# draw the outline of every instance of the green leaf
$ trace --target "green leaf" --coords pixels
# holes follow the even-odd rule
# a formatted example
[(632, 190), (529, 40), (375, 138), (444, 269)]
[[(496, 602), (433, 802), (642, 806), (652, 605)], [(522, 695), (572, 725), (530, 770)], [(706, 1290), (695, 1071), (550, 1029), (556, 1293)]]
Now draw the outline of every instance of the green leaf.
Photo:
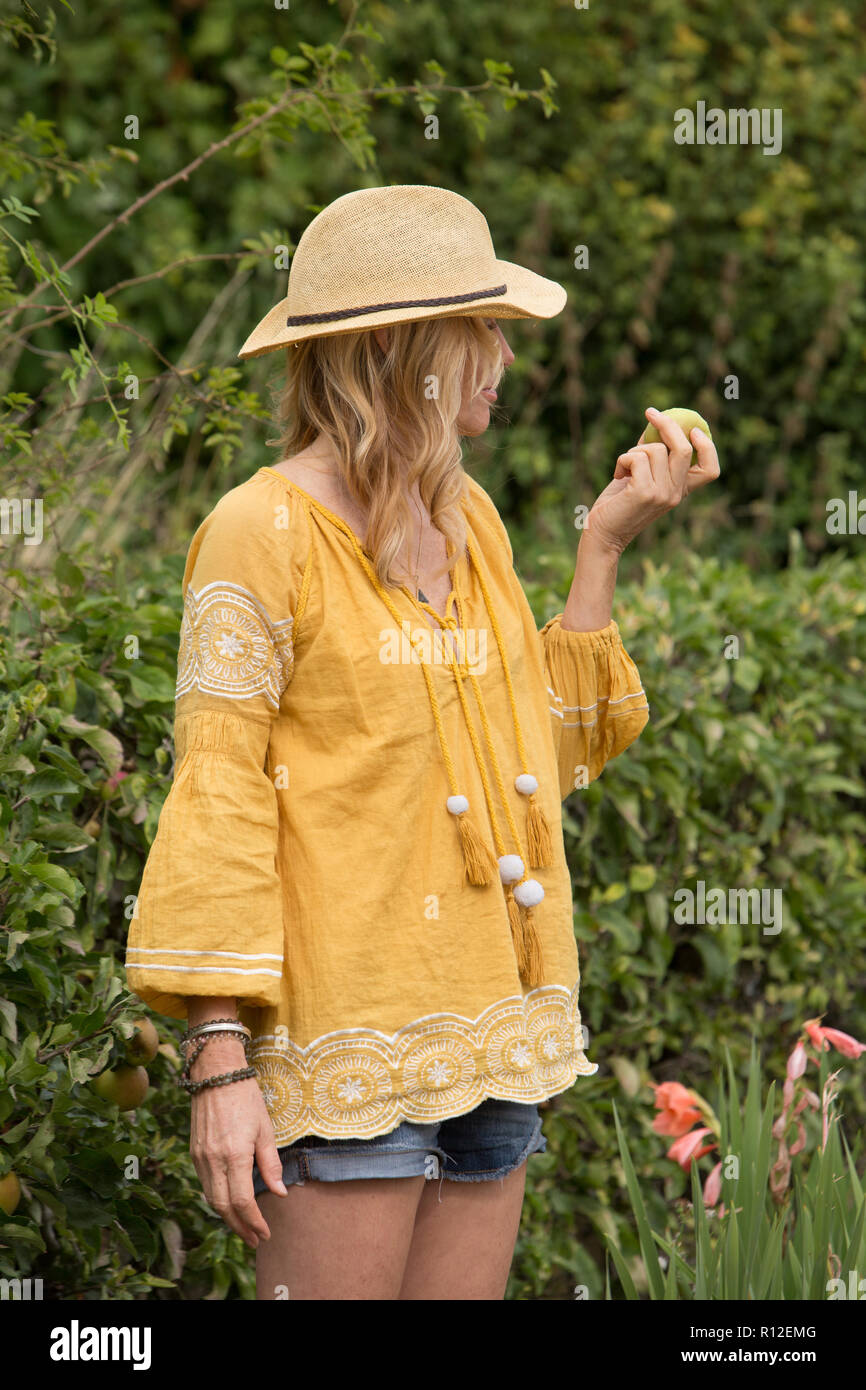
[(754, 693), (760, 682), (762, 675), (762, 668), (760, 663), (754, 658), (747, 656), (743, 656), (732, 663), (733, 667), (733, 683), (740, 689), (749, 694)]
[(107, 729), (80, 721), (70, 714), (65, 716), (60, 722), (62, 728), (75, 737), (80, 739), (93, 748), (99, 755), (110, 775), (120, 770), (124, 757), (123, 745), (119, 739)]
[(61, 551), (58, 555), (54, 567), (54, 573), (60, 584), (79, 593), (85, 586), (85, 576), (81, 569), (71, 561), (65, 552)]
[(17, 1005), (8, 998), (0, 998), (0, 1031), (13, 1045), (17, 1043)]
[(53, 769), (46, 769), (38, 772), (26, 783), (26, 794), (32, 801), (42, 801), (53, 795), (77, 794), (79, 790), (78, 784), (62, 773)]
[(26, 1246), (40, 1252), (46, 1251), (46, 1246), (39, 1232), (31, 1225), (8, 1222), (0, 1225), (0, 1241), (7, 1242), (14, 1252), (15, 1246)]
[(28, 864), (25, 868), (25, 872), (31, 877), (35, 878), (52, 889), (61, 893), (76, 902), (83, 891), (81, 885), (65, 870), (59, 866), (45, 861), (41, 862)]
[(639, 1242), (649, 1284), (652, 1298), (662, 1300), (664, 1296), (664, 1286), (656, 1248), (625, 1136), (623, 1132), (615, 1102), (612, 1104), (619, 1150), (625, 1176), (628, 1193), (637, 1225)]
[(627, 1265), (611, 1236), (605, 1236), (605, 1242), (607, 1250), (613, 1260), (627, 1300), (632, 1301), (638, 1301), (639, 1297)]
[(72, 852), (90, 847), (94, 842), (93, 838), (74, 822), (64, 822), (58, 821), (45, 823), (40, 832), (41, 839), (44, 845), (57, 852)]
[(5, 1079), (8, 1084), (18, 1083), (23, 1086), (27, 1086), (36, 1080), (45, 1077), (49, 1071), (48, 1067), (37, 1061), (36, 1056), (39, 1043), (39, 1036), (35, 1033), (30, 1033), (21, 1046), (18, 1055), (7, 1070)]
[(130, 685), (135, 696), (146, 702), (152, 701), (168, 705), (173, 703), (175, 696), (175, 681), (165, 672), (156, 667), (132, 665), (129, 672)]
[(656, 868), (651, 864), (636, 864), (631, 866), (629, 873), (629, 886), (633, 891), (646, 892), (653, 887), (656, 881)]

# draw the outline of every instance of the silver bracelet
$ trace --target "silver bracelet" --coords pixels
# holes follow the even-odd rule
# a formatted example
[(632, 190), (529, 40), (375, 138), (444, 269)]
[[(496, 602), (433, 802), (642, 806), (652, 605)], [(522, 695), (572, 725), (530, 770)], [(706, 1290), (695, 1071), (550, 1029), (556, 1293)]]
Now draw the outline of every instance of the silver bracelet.
[(208, 1036), (214, 1033), (232, 1033), (240, 1035), (247, 1041), (251, 1041), (252, 1037), (251, 1030), (239, 1022), (231, 1020), (219, 1020), (198, 1025), (190, 1029), (182, 1036), (180, 1043), (182, 1050), (197, 1038)]

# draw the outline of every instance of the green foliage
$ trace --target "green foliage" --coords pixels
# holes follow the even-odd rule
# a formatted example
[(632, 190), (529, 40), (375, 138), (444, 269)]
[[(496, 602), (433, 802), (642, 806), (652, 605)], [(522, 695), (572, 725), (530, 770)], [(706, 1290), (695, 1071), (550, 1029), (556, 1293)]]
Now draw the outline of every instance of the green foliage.
[[(160, 1027), (164, 1043), (150, 1069), (151, 1090), (138, 1110), (126, 1114), (95, 1096), (88, 1083), (97, 1073), (119, 1062), (142, 1007), (126, 990), (122, 964), (125, 939), (143, 864), (171, 777), (171, 709), (178, 624), (179, 566), (169, 560), (158, 578), (129, 584), (122, 556), (89, 575), (62, 554), (51, 577), (27, 586), (27, 601), (14, 611), (0, 647), (0, 679), (5, 690), (0, 737), (0, 914), (2, 918), (0, 1000), (0, 1173), (17, 1172), (27, 1196), (0, 1229), (0, 1276), (43, 1277), (46, 1297), (122, 1299), (165, 1296), (182, 1275), (185, 1297), (223, 1297), (232, 1289), (252, 1297), (252, 1274), (243, 1244), (212, 1219), (188, 1155), (188, 1101), (174, 1084), (180, 1065), (172, 1028)], [(126, 658), (133, 635), (138, 655)]]
[[(866, 696), (863, 680), (866, 610), (864, 561), (833, 556), (813, 569), (796, 563), (780, 574), (758, 577), (748, 568), (688, 553), (659, 565), (646, 560), (638, 582), (620, 589), (615, 612), (648, 696), (651, 720), (635, 745), (564, 803), (566, 843), (574, 880), (575, 918), (582, 966), (581, 1013), (600, 1072), (554, 1100), (544, 1113), (549, 1150), (529, 1163), (535, 1173), (512, 1288), (523, 1296), (568, 1296), (572, 1284), (586, 1284), (592, 1298), (603, 1296), (604, 1239), (623, 1240), (623, 1192), (611, 1191), (611, 1173), (619, 1170), (611, 1106), (620, 1101), (637, 1170), (656, 1220), (682, 1185), (669, 1160), (661, 1159), (647, 1120), (648, 1086), (688, 1074), (692, 1085), (711, 1080), (726, 1043), (742, 1076), (753, 1037), (761, 1043), (771, 1072), (783, 1073), (785, 1037), (802, 1019), (828, 1012), (827, 1022), (866, 1038), (866, 934), (863, 927), (866, 751), (862, 734)], [(741, 919), (717, 925), (677, 923), (675, 893), (705, 885), (782, 892), (781, 931)], [(539, 622), (562, 607), (563, 578), (557, 590), (527, 581)], [(846, 1124), (862, 1125), (866, 1116), (862, 1087), (846, 1094)], [(726, 638), (741, 635), (741, 657), (725, 660)]]
[[(570, 304), (552, 324), (512, 326), (517, 353), (501, 406), (515, 422), (492, 472), (508, 489), (508, 512), (547, 535), (546, 513), (563, 494), (587, 505), (608, 479), (614, 457), (639, 437), (646, 404), (688, 403), (706, 415), (720, 444), (725, 482), (688, 520), (688, 539), (728, 554), (784, 563), (789, 530), (798, 527), (811, 553), (857, 544), (826, 535), (826, 504), (858, 485), (859, 384), (866, 345), (860, 229), (863, 209), (850, 161), (866, 139), (859, 89), (866, 35), (852, 0), (815, 12), (775, 0), (763, 6), (663, 0), (635, 7), (501, 6), (485, 0), (448, 12), (430, 2), (293, 9), (291, 27), (251, 0), (211, 0), (173, 10), (146, 5), (110, 15), (102, 4), (4, 22), (17, 65), (0, 90), (0, 181), (38, 215), (28, 228), (0, 216), (18, 246), (0, 234), (0, 310), (11, 333), (9, 368), (41, 406), (28, 421), (44, 430), (41, 458), (50, 459), (59, 425), (70, 462), (84, 457), (86, 420), (112, 415), (115, 467), (129, 447), (148, 468), (193, 471), (215, 401), (201, 399), (189, 368), (234, 361), (243, 332), (285, 289), (285, 265), (274, 265), (275, 245), (292, 246), (311, 212), (350, 187), (377, 182), (429, 182), (464, 191), (484, 209), (502, 254), (524, 260), (568, 286)], [(757, 147), (674, 144), (674, 113), (701, 100), (727, 108), (755, 105), (784, 111), (783, 148), (769, 158)], [(72, 348), (81, 355), (71, 439), (69, 399), (53, 417), (40, 354)], [(217, 462), (227, 468), (238, 446), (262, 451), (257, 413), (223, 398), (239, 429)], [(115, 406), (113, 363), (123, 357), (143, 388), (133, 410)], [(166, 401), (181, 395), (192, 411), (188, 435), (164, 445)], [(50, 306), (51, 254), (70, 277), (66, 296)], [(75, 318), (101, 293), (117, 314), (112, 322)], [(255, 391), (274, 368), (267, 358), (244, 369)], [(33, 63), (43, 29), (54, 48), (51, 62)], [(573, 264), (578, 246), (589, 248), (588, 268)], [(431, 138), (424, 119), (436, 113), (439, 138)], [(124, 84), (112, 81), (117, 61), (124, 63)], [(70, 325), (88, 340), (70, 344)]]

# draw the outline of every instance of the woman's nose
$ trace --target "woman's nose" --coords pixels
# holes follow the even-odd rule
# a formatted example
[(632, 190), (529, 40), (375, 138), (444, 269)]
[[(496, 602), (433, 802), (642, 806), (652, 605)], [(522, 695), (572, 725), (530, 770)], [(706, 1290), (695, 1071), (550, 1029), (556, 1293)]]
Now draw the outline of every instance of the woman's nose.
[(496, 328), (500, 340), (503, 363), (504, 367), (508, 367), (515, 359), (514, 355), (499, 325), (497, 323)]

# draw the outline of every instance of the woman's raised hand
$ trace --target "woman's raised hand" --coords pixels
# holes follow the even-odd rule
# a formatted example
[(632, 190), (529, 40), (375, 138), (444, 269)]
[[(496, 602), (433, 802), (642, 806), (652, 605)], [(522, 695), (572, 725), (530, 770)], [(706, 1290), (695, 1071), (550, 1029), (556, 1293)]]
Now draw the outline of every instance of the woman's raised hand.
[[(718, 478), (720, 469), (717, 451), (711, 439), (698, 428), (693, 429), (689, 438), (674, 420), (653, 408), (648, 408), (645, 414), (661, 435), (662, 443), (645, 443), (643, 435), (636, 445), (618, 458), (613, 479), (596, 500), (587, 518), (584, 529), (594, 542), (619, 553), (650, 523), (679, 504), (693, 491)], [(693, 448), (697, 455), (697, 462), (691, 466)]]

